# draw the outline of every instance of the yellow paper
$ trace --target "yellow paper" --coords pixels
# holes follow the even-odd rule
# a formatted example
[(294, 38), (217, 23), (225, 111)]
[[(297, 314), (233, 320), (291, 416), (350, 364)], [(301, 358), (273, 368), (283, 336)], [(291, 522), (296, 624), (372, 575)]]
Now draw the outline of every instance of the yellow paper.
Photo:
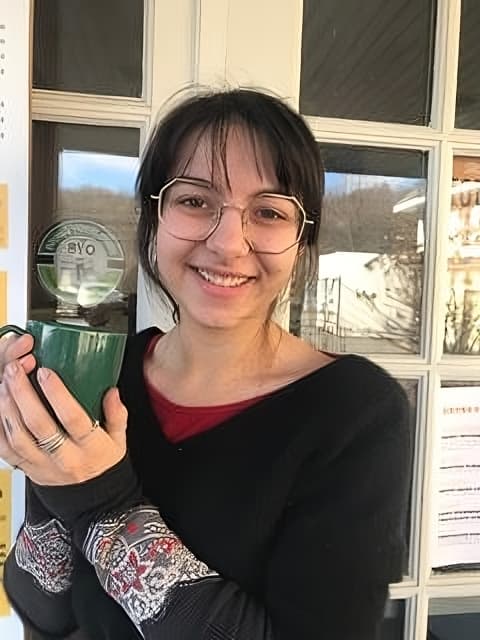
[(7, 321), (7, 272), (0, 271), (0, 326), (6, 325)]
[(2, 583), (0, 581), (0, 617), (6, 617), (10, 616), (11, 612), (10, 605), (3, 587)]
[(0, 183), (0, 249), (4, 249), (8, 248), (8, 185), (4, 183)]
[(11, 472), (10, 470), (0, 469), (0, 616), (10, 616), (10, 607), (3, 588), (3, 574), (4, 564), (11, 545)]

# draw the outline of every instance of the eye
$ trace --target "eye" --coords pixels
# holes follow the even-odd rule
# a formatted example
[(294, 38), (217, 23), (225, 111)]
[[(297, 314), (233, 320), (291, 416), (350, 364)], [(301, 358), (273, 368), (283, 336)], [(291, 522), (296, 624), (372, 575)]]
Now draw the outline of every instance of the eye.
[(279, 211), (273, 208), (269, 207), (258, 208), (255, 212), (255, 219), (261, 222), (274, 222), (286, 219), (285, 215)]
[(208, 206), (205, 200), (198, 196), (185, 196), (178, 199), (179, 204), (187, 207), (196, 208), (207, 208)]

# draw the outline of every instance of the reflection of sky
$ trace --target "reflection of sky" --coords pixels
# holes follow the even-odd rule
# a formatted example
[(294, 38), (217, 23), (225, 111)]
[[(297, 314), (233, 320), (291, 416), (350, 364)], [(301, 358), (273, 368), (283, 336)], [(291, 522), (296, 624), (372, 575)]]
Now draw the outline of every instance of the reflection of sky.
[(82, 187), (99, 188), (133, 195), (136, 175), (138, 168), (138, 158), (134, 157), (89, 152), (65, 150), (59, 155), (59, 189), (78, 189)]
[(355, 190), (371, 188), (385, 184), (395, 191), (415, 190), (419, 189), (421, 193), (424, 193), (426, 182), (424, 178), (410, 178), (390, 176), (385, 176), (326, 172), (325, 177), (325, 185), (327, 193), (347, 193)]
[[(133, 193), (135, 180), (138, 169), (138, 158), (134, 157), (79, 151), (66, 150), (60, 153), (59, 162), (59, 185), (61, 189), (77, 189), (83, 187), (101, 188), (129, 194)], [(422, 178), (410, 178), (386, 176), (325, 172), (325, 184), (327, 193), (337, 192), (346, 193), (359, 189), (364, 189), (386, 184), (393, 190), (419, 189), (423, 193), (426, 181)]]

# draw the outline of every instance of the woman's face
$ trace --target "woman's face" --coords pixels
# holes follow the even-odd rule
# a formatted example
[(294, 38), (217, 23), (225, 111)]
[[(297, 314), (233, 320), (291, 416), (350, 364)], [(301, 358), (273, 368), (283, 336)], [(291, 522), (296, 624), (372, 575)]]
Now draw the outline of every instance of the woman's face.
[[(257, 254), (251, 251), (244, 238), (240, 209), (244, 208), (253, 195), (263, 192), (279, 192), (279, 186), (269, 159), (259, 157), (258, 147), (256, 155), (248, 136), (242, 134), (241, 129), (232, 129), (228, 135), (226, 147), (226, 168), (229, 181), (218, 171), (214, 186), (225, 202), (238, 208), (226, 207), (217, 228), (206, 240), (200, 241), (181, 240), (170, 235), (163, 225), (159, 223), (156, 244), (158, 269), (162, 280), (179, 305), (181, 319), (186, 318), (205, 327), (231, 329), (248, 322), (260, 325), (267, 318), (272, 302), (288, 283), (298, 250), (297, 245), (280, 254)], [(212, 181), (211, 144), (208, 138), (200, 140), (187, 167), (181, 176)]]

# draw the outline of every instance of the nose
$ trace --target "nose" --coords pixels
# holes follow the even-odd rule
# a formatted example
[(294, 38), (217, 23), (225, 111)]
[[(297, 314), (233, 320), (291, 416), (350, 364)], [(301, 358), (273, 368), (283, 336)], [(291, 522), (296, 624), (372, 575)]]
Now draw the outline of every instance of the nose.
[(251, 247), (245, 236), (243, 217), (243, 213), (239, 208), (227, 206), (224, 206), (222, 210), (218, 224), (206, 241), (207, 247), (211, 250), (226, 257), (231, 258), (245, 256), (251, 251)]

